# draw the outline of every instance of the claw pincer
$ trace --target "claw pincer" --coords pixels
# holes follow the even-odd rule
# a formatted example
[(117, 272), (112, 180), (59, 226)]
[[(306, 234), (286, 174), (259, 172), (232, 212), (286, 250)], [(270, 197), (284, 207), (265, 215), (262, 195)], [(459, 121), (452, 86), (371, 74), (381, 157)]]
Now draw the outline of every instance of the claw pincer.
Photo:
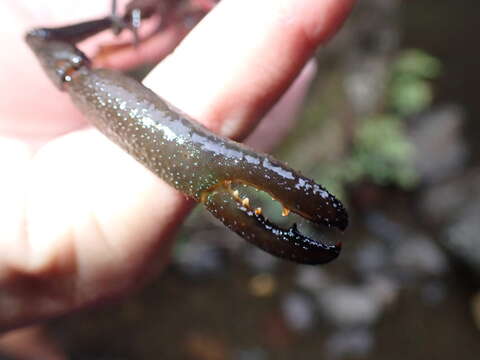
[(171, 185), (197, 201), (203, 203), (209, 211), (231, 229), (247, 240), (273, 255), (301, 263), (316, 264), (329, 262), (338, 256), (341, 248), (340, 243), (330, 245), (310, 238), (301, 234), (295, 225), (284, 229), (267, 220), (262, 214), (261, 209), (253, 207), (249, 199), (240, 200), (232, 188), (232, 184), (243, 184), (265, 192), (283, 205), (285, 215), (291, 211), (317, 225), (344, 230), (348, 223), (347, 213), (342, 204), (324, 188), (278, 161), (265, 154), (255, 152), (241, 144), (214, 134), (194, 120), (173, 107), (137, 81), (118, 72), (104, 69), (92, 69), (86, 56), (74, 44), (98, 32), (118, 25), (111, 16), (106, 18), (61, 28), (33, 30), (27, 34), (26, 41), (35, 53), (46, 72), (59, 89), (68, 92), (72, 100), (97, 128), (148, 168)]
[(333, 260), (339, 255), (341, 248), (340, 243), (330, 245), (309, 238), (298, 231), (295, 223), (289, 229), (283, 229), (268, 221), (262, 214), (255, 210), (236, 201), (232, 201), (232, 198), (227, 189), (217, 189), (209, 194), (204, 204), (209, 211), (229, 228), (237, 233), (246, 240), (273, 255), (282, 258), (305, 264), (322, 264)]

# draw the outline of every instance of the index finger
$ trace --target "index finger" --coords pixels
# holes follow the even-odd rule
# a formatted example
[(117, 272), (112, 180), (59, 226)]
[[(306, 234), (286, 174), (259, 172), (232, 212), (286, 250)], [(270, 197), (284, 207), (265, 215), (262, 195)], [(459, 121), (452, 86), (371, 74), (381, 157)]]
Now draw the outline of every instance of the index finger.
[(328, 40), (344, 21), (354, 4), (355, 0), (245, 0), (241, 1), (222, 0), (189, 35), (180, 46), (149, 75), (145, 83), (167, 100), (222, 135), (238, 139), (243, 138), (293, 81), (318, 46)]

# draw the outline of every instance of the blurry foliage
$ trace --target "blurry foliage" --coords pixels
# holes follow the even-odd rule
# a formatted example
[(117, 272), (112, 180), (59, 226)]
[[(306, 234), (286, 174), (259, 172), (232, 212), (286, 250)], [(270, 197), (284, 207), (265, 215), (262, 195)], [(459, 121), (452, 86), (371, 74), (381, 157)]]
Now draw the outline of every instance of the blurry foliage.
[(433, 97), (433, 91), (431, 81), (441, 74), (441, 66), (438, 60), (422, 51), (418, 50), (406, 50), (400, 54), (392, 64), (390, 72), (390, 81), (386, 89), (384, 112), (371, 115), (358, 121), (357, 126), (354, 130), (350, 150), (347, 156), (340, 160), (314, 170), (317, 179), (340, 198), (344, 198), (344, 187), (362, 180), (367, 179), (379, 185), (394, 185), (407, 190), (416, 184), (417, 178), (414, 163), (415, 146), (409, 140), (405, 121), (407, 117), (427, 109), (431, 104)]
[(390, 114), (383, 114), (371, 117), (362, 122), (355, 135), (353, 150), (351, 156), (346, 159), (345, 166), (347, 171), (344, 176), (345, 181), (351, 183), (363, 178), (367, 177), (371, 179), (376, 183), (382, 185), (393, 183), (402, 187), (408, 187), (414, 184), (415, 180), (415, 172), (413, 168), (412, 159), (414, 152), (413, 146), (408, 140), (405, 134), (405, 128), (401, 118), (395, 116)]
[(432, 87), (428, 80), (432, 80), (438, 77), (441, 71), (441, 64), (437, 59), (419, 50), (408, 50), (403, 52), (393, 64), (392, 73), (392, 80), (389, 91), (388, 98), (390, 104), (393, 110), (399, 115), (407, 116), (423, 110), (430, 105), (433, 97)]

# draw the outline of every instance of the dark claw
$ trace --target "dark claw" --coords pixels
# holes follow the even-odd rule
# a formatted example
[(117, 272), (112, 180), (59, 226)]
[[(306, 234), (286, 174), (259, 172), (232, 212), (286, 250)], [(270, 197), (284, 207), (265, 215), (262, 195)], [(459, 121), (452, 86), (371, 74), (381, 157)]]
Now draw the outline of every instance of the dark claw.
[(227, 188), (218, 188), (208, 196), (204, 204), (209, 211), (225, 225), (248, 241), (275, 256), (290, 260), (298, 263), (314, 265), (327, 263), (333, 260), (339, 256), (341, 249), (341, 243), (333, 244), (326, 244), (312, 239), (305, 236), (298, 231), (296, 224), (294, 224), (287, 230), (281, 228), (267, 220), (264, 216), (245, 206), (233, 199)]

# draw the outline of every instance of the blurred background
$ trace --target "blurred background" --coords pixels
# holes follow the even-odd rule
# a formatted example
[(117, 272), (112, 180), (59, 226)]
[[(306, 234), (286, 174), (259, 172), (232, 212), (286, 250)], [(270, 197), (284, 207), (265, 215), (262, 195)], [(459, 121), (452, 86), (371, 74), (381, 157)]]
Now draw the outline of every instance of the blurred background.
[(478, 29), (478, 0), (439, 1), (435, 0), (361, 0), (341, 33), (317, 55), (317, 74), (296, 125), (287, 138), (274, 152), (278, 157), (324, 185), (343, 200), (350, 212), (351, 227), (340, 237), (344, 245), (341, 257), (324, 267), (301, 266), (276, 259), (256, 249), (222, 227), (201, 208), (194, 211), (180, 233), (170, 267), (145, 289), (121, 303), (81, 312), (49, 323), (47, 329), (26, 329), (23, 336), (48, 337), (72, 359), (186, 359), (191, 360), (350, 359), (478, 359), (480, 355), (480, 181), (480, 104), (476, 92), (480, 79), (480, 49), (474, 39)]

